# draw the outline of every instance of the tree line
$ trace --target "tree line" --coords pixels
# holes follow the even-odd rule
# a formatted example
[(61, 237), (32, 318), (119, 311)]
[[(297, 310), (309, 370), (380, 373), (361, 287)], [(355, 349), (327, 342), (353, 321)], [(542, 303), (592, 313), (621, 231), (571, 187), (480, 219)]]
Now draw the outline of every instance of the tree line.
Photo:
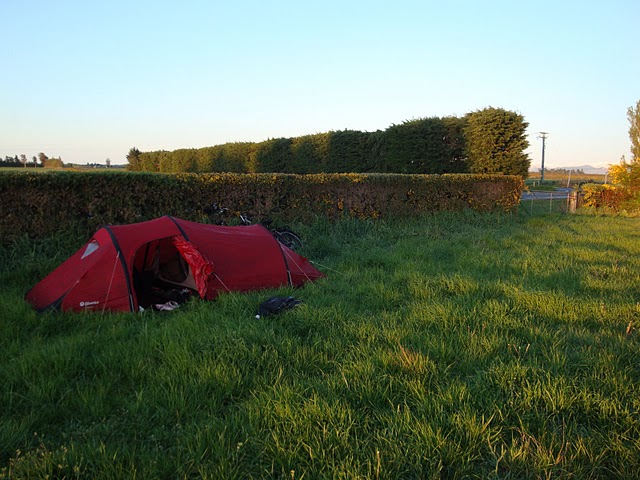
[(237, 142), (195, 149), (189, 148), (167, 151), (142, 152), (135, 147), (131, 148), (127, 157), (129, 171), (173, 172), (299, 173), (397, 173), (420, 174), (469, 173), (500, 173), (527, 176), (530, 160), (525, 152), (529, 144), (526, 138), (527, 123), (522, 115), (499, 108), (490, 107), (458, 117), (436, 117), (411, 120), (390, 127), (383, 131), (365, 132), (352, 130), (336, 131), (290, 138), (277, 138), (259, 142)]
[(6, 155), (4, 159), (0, 158), (0, 168), (5, 167), (43, 168), (60, 168), (64, 166), (61, 158), (54, 158), (56, 157), (49, 158), (45, 153), (41, 152), (36, 156), (32, 156), (30, 161), (25, 154), (17, 155), (13, 157)]

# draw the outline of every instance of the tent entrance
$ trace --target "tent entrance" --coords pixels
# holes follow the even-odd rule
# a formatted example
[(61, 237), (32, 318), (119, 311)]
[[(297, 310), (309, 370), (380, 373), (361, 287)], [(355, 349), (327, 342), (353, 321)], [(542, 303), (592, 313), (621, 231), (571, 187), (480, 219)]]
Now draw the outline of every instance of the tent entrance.
[(146, 309), (156, 304), (161, 304), (171, 301), (184, 302), (193, 294), (198, 292), (198, 284), (190, 264), (181, 252), (180, 245), (186, 243), (181, 237), (167, 237), (147, 243), (138, 249), (134, 257), (133, 268), (134, 285), (139, 305)]

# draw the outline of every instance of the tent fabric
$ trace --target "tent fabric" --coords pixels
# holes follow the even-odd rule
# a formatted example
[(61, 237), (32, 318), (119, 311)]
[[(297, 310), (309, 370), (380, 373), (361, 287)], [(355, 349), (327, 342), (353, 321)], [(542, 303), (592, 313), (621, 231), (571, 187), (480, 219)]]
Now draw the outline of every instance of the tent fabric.
[(202, 224), (167, 216), (135, 224), (107, 226), (99, 229), (86, 244), (30, 290), (25, 298), (37, 311), (49, 308), (77, 311), (89, 310), (138, 311), (146, 291), (154, 281), (189, 287), (203, 299), (212, 300), (222, 292), (245, 291), (290, 285), (297, 287), (324, 276), (308, 260), (279, 243), (266, 228), (260, 225), (230, 227)]
[(181, 237), (174, 237), (173, 243), (179, 253), (189, 266), (190, 272), (195, 282), (196, 288), (201, 298), (206, 298), (208, 290), (208, 280), (214, 271), (214, 265), (203, 256), (192, 243), (185, 240)]

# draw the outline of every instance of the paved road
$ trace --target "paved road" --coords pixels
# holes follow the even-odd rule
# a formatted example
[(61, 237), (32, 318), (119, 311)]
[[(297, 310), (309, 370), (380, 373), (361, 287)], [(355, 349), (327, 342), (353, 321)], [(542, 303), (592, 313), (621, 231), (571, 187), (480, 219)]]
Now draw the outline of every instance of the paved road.
[(567, 199), (569, 195), (573, 190), (572, 188), (558, 188), (554, 191), (537, 191), (523, 192), (521, 196), (521, 201), (530, 200), (540, 200), (563, 199)]

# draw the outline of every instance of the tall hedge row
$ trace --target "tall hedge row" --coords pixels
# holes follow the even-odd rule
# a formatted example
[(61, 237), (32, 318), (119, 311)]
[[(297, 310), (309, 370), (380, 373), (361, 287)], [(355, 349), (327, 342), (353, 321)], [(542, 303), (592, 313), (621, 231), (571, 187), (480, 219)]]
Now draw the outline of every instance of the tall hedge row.
[(196, 221), (215, 222), (216, 218), (210, 216), (210, 207), (214, 204), (227, 208), (233, 212), (247, 214), (257, 220), (268, 218), (284, 222), (307, 221), (319, 216), (334, 219), (345, 217), (372, 218), (391, 216), (408, 217), (443, 210), (459, 210), (467, 208), (483, 211), (512, 209), (517, 203), (523, 184), (522, 177), (498, 175), (408, 175), (386, 174), (323, 174), (303, 175), (281, 174), (177, 174), (171, 175), (142, 173), (134, 174), (103, 172), (90, 174), (73, 172), (27, 173), (17, 172), (0, 175), (0, 240), (5, 241), (24, 234), (35, 237), (48, 235), (61, 230), (80, 229), (88, 235), (104, 224), (117, 224), (138, 222), (167, 214)]
[(468, 116), (463, 135), (465, 139), (469, 171), (473, 173), (493, 173), (500, 171), (505, 174), (513, 174), (520, 175), (528, 171), (530, 160), (525, 151), (529, 145), (526, 135), (527, 124), (522, 115), (495, 108), (488, 108)]
[(171, 173), (187, 172), (284, 173), (306, 174), (311, 173), (404, 173), (413, 174), (476, 173), (501, 173), (527, 176), (530, 160), (525, 152), (528, 145), (526, 138), (527, 123), (520, 114), (497, 108), (486, 108), (461, 117), (427, 118), (407, 121), (398, 125), (393, 125), (384, 131), (366, 132), (349, 130), (328, 132), (291, 138), (278, 138), (256, 143), (231, 143), (196, 149), (182, 149), (171, 151), (140, 152), (133, 147), (127, 156), (130, 170)]

